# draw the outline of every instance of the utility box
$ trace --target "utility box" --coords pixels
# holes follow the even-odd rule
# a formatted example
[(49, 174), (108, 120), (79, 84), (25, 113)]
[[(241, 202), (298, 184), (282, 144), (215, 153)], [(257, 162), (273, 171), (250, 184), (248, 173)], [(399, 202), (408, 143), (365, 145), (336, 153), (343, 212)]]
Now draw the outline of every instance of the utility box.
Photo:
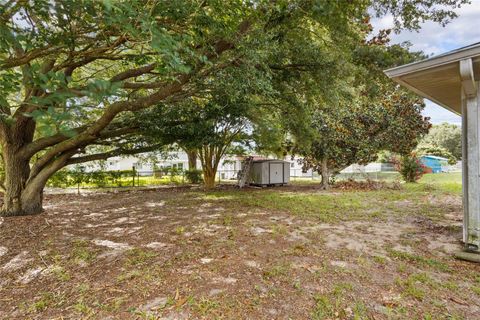
[(257, 160), (253, 161), (250, 174), (250, 184), (255, 185), (267, 186), (270, 185), (284, 185), (290, 182), (290, 162), (281, 160), (266, 159), (268, 160)]

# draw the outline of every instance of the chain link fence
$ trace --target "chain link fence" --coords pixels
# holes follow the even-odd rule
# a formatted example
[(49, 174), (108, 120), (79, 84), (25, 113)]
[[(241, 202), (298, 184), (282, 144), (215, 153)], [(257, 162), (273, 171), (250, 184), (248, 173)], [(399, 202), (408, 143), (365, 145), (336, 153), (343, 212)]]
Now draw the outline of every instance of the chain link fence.
[[(54, 175), (46, 185), (51, 190), (75, 190), (78, 192), (84, 190), (124, 188), (153, 187), (175, 185), (183, 185), (189, 183), (184, 170), (134, 170), (112, 171), (92, 171), (88, 172), (78, 171), (62, 171)], [(364, 181), (370, 180), (390, 182), (402, 180), (400, 176), (393, 168), (381, 167), (356, 166), (354, 165), (338, 174), (333, 177), (333, 181), (343, 181), (347, 180)], [(316, 172), (303, 172), (302, 169), (290, 168), (290, 183), (319, 183), (322, 177)], [(236, 184), (237, 180), (238, 170), (218, 170), (216, 176), (216, 182), (223, 184)], [(461, 164), (457, 164), (446, 169), (447, 172), (461, 172)]]

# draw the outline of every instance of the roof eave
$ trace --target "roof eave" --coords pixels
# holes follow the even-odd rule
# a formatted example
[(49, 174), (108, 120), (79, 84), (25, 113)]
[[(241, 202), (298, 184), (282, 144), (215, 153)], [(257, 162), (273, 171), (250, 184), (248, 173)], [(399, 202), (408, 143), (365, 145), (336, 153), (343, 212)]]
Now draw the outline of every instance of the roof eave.
[(478, 58), (480, 55), (480, 42), (462, 49), (458, 49), (445, 54), (440, 55), (420, 61), (411, 63), (401, 66), (388, 69), (384, 71), (387, 76), (391, 78), (396, 78), (405, 75), (424, 70), (442, 66), (452, 63), (457, 63), (458, 61), (470, 58)]
[(395, 81), (405, 87), (414, 92), (418, 95), (431, 101), (454, 113), (458, 115), (462, 115), (457, 111), (433, 97), (419, 90), (415, 87), (411, 85), (410, 84), (399, 77), (398, 78), (394, 78)]

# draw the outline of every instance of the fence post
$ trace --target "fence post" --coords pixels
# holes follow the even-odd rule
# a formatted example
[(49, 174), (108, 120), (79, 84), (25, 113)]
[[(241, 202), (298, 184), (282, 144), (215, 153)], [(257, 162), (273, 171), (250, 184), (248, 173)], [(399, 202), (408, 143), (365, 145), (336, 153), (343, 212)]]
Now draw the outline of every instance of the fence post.
[(133, 171), (132, 176), (132, 186), (135, 187), (135, 174), (136, 176), (135, 171), (135, 166), (132, 166), (132, 173)]

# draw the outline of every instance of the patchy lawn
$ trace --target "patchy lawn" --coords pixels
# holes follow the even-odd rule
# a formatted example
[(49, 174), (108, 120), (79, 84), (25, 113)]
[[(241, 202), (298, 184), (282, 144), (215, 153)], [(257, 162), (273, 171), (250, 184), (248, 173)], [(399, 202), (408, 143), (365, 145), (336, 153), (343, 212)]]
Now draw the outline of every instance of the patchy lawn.
[(458, 190), (426, 184), (405, 186), (402, 190), (350, 191), (320, 191), (312, 185), (270, 189), (222, 190), (207, 193), (183, 188), (82, 195), (48, 195), (45, 204), (46, 212), (38, 216), (0, 219), (0, 315), (6, 319), (19, 318), (49, 319), (54, 318), (137, 319), (317, 319), (477, 319), (480, 312), (480, 265), (452, 259), (452, 253), (461, 248), (461, 200)]

